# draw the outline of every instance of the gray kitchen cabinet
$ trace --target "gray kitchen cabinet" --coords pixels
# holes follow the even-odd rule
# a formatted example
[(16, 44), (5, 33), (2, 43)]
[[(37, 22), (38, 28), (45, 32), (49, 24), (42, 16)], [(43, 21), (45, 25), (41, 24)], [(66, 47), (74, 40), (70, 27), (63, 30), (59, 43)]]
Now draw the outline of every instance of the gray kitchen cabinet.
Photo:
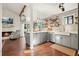
[(30, 33), (25, 33), (25, 39), (27, 44), (30, 45)]
[(41, 34), (40, 32), (40, 43), (46, 42), (48, 38), (47, 35), (47, 33), (46, 32), (42, 32)]
[[(49, 41), (57, 43), (67, 47), (72, 47), (70, 48), (78, 49), (78, 35), (76, 34), (65, 35), (55, 34), (53, 32), (49, 33), (45, 32), (41, 32), (37, 33), (33, 33), (33, 41), (32, 41), (34, 45), (37, 45), (47, 41)], [(25, 33), (26, 43), (30, 45), (30, 33)]]
[(69, 47), (70, 47), (70, 41), (71, 43), (70, 38), (70, 36), (66, 35), (54, 34), (55, 40), (55, 42), (64, 46)]
[(40, 43), (38, 44), (41, 44), (43, 36), (43, 34), (42, 33), (38, 33)]
[(62, 35), (61, 40), (61, 44), (67, 47), (70, 47), (71, 40), (70, 42), (70, 36), (66, 35)]
[(78, 34), (71, 34), (71, 48), (78, 49)]
[(40, 44), (40, 34), (38, 33), (34, 33), (33, 36), (33, 45), (37, 45)]
[(55, 42), (53, 41), (53, 37), (52, 33), (49, 33), (49, 38), (51, 42)]
[(49, 40), (48, 35), (47, 31), (46, 33), (45, 31), (43, 38), (43, 42), (47, 42), (45, 41)]
[(55, 42), (59, 44), (61, 44), (61, 35), (56, 34), (55, 37)]
[(34, 41), (33, 39), (34, 45), (36, 45), (40, 44), (46, 41), (47, 40), (46, 37), (47, 37), (45, 32), (41, 32), (39, 33), (34, 33), (33, 36)]
[(51, 42), (56, 42), (55, 35), (56, 34), (50, 33), (49, 36)]
[(46, 39), (47, 37), (46, 41), (51, 41), (50, 37), (50, 33), (46, 33)]
[(52, 33), (52, 38), (53, 42), (56, 42), (55, 36), (56, 35)]
[(44, 36), (45, 34), (44, 33), (40, 33), (40, 44), (44, 42)]
[[(66, 35), (54, 34), (52, 35), (51, 33), (50, 37), (51, 41), (52, 41), (56, 43), (60, 44), (64, 46), (76, 49), (78, 49), (78, 35), (76, 34)], [(52, 38), (53, 36), (53, 40)], [(55, 40), (54, 41), (54, 39), (55, 39)]]

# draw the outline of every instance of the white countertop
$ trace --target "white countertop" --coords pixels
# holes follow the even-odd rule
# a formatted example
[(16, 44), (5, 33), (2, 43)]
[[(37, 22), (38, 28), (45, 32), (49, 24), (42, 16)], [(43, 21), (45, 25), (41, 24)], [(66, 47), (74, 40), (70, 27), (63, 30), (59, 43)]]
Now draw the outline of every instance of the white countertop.
[(70, 35), (70, 33), (66, 32), (54, 32), (54, 34), (66, 35)]
[[(32, 32), (34, 33), (38, 33), (47, 32), (45, 31), (40, 31), (36, 32)], [(28, 33), (32, 33), (30, 32), (25, 32)]]
[[(56, 34), (65, 35), (70, 35), (70, 33), (77, 34), (79, 33), (75, 32), (69, 32), (71, 33), (67, 32), (60, 32), (48, 31), (39, 31), (37, 32), (32, 32), (34, 33), (38, 33), (47, 32)], [(32, 33), (30, 32), (25, 32), (28, 33)]]

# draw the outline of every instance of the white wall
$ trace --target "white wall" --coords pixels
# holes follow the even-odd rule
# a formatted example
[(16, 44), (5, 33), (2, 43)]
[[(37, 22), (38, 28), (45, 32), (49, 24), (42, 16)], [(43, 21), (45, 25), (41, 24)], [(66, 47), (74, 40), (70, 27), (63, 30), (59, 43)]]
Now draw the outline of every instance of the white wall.
[(1, 21), (2, 17), (2, 4), (0, 4), (0, 56), (2, 53), (2, 19)]
[[(53, 15), (59, 14), (64, 12), (61, 11), (61, 9), (59, 9), (59, 3), (38, 3), (40, 4), (36, 3), (32, 5), (33, 7), (33, 15), (35, 18), (38, 17), (41, 19), (49, 17)], [(76, 8), (78, 7), (78, 4), (76, 3), (66, 3), (64, 4), (65, 12)]]
[(70, 11), (60, 14), (59, 15), (60, 19), (62, 22), (62, 26), (64, 26), (65, 30), (65, 32), (76, 33), (78, 33), (78, 24), (73, 23), (75, 24), (66, 24), (68, 25), (64, 24), (64, 17), (67, 16), (73, 15), (74, 20), (73, 18), (74, 22), (76, 19), (74, 18), (78, 16), (78, 9), (76, 9), (78, 8), (74, 9)]
[(2, 16), (3, 17), (8, 17), (9, 16), (13, 18), (13, 23), (14, 27), (8, 28), (3, 28), (2, 31), (9, 31), (13, 30), (13, 31), (21, 29), (20, 28), (20, 20), (19, 15), (12, 11), (6, 8), (2, 8), (3, 11)]

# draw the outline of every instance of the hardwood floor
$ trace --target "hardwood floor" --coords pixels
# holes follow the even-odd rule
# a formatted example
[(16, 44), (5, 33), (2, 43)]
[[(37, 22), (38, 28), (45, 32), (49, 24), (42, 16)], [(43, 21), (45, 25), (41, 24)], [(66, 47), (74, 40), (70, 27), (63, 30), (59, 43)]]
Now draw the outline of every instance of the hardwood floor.
[(2, 49), (2, 55), (5, 56), (20, 56), (31, 55), (29, 54), (25, 54), (23, 53), (25, 49), (27, 50), (23, 40), (22, 39), (18, 39), (16, 40), (6, 40), (6, 41)]
[(54, 44), (51, 43), (50, 42), (43, 44), (35, 47), (33, 51), (34, 51), (34, 55), (37, 56), (67, 56), (67, 55), (61, 52), (50, 47), (50, 46)]
[(27, 48), (27, 47), (22, 39), (19, 39), (15, 40), (6, 40), (6, 41), (3, 47), (2, 54), (4, 56), (32, 56), (30, 55), (39, 56), (66, 56), (68, 55), (61, 52), (50, 47), (50, 46), (54, 44), (52, 43), (50, 43), (50, 42), (39, 45), (34, 47), (33, 50), (30, 50), (30, 48)]

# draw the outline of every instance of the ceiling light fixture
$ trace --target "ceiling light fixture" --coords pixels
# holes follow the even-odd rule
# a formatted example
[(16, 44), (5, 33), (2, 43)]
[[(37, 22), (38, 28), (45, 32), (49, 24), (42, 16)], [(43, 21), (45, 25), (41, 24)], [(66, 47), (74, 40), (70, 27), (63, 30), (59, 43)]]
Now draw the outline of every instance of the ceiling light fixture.
[(64, 4), (65, 3), (61, 3), (60, 2), (59, 7), (62, 11), (65, 11)]

